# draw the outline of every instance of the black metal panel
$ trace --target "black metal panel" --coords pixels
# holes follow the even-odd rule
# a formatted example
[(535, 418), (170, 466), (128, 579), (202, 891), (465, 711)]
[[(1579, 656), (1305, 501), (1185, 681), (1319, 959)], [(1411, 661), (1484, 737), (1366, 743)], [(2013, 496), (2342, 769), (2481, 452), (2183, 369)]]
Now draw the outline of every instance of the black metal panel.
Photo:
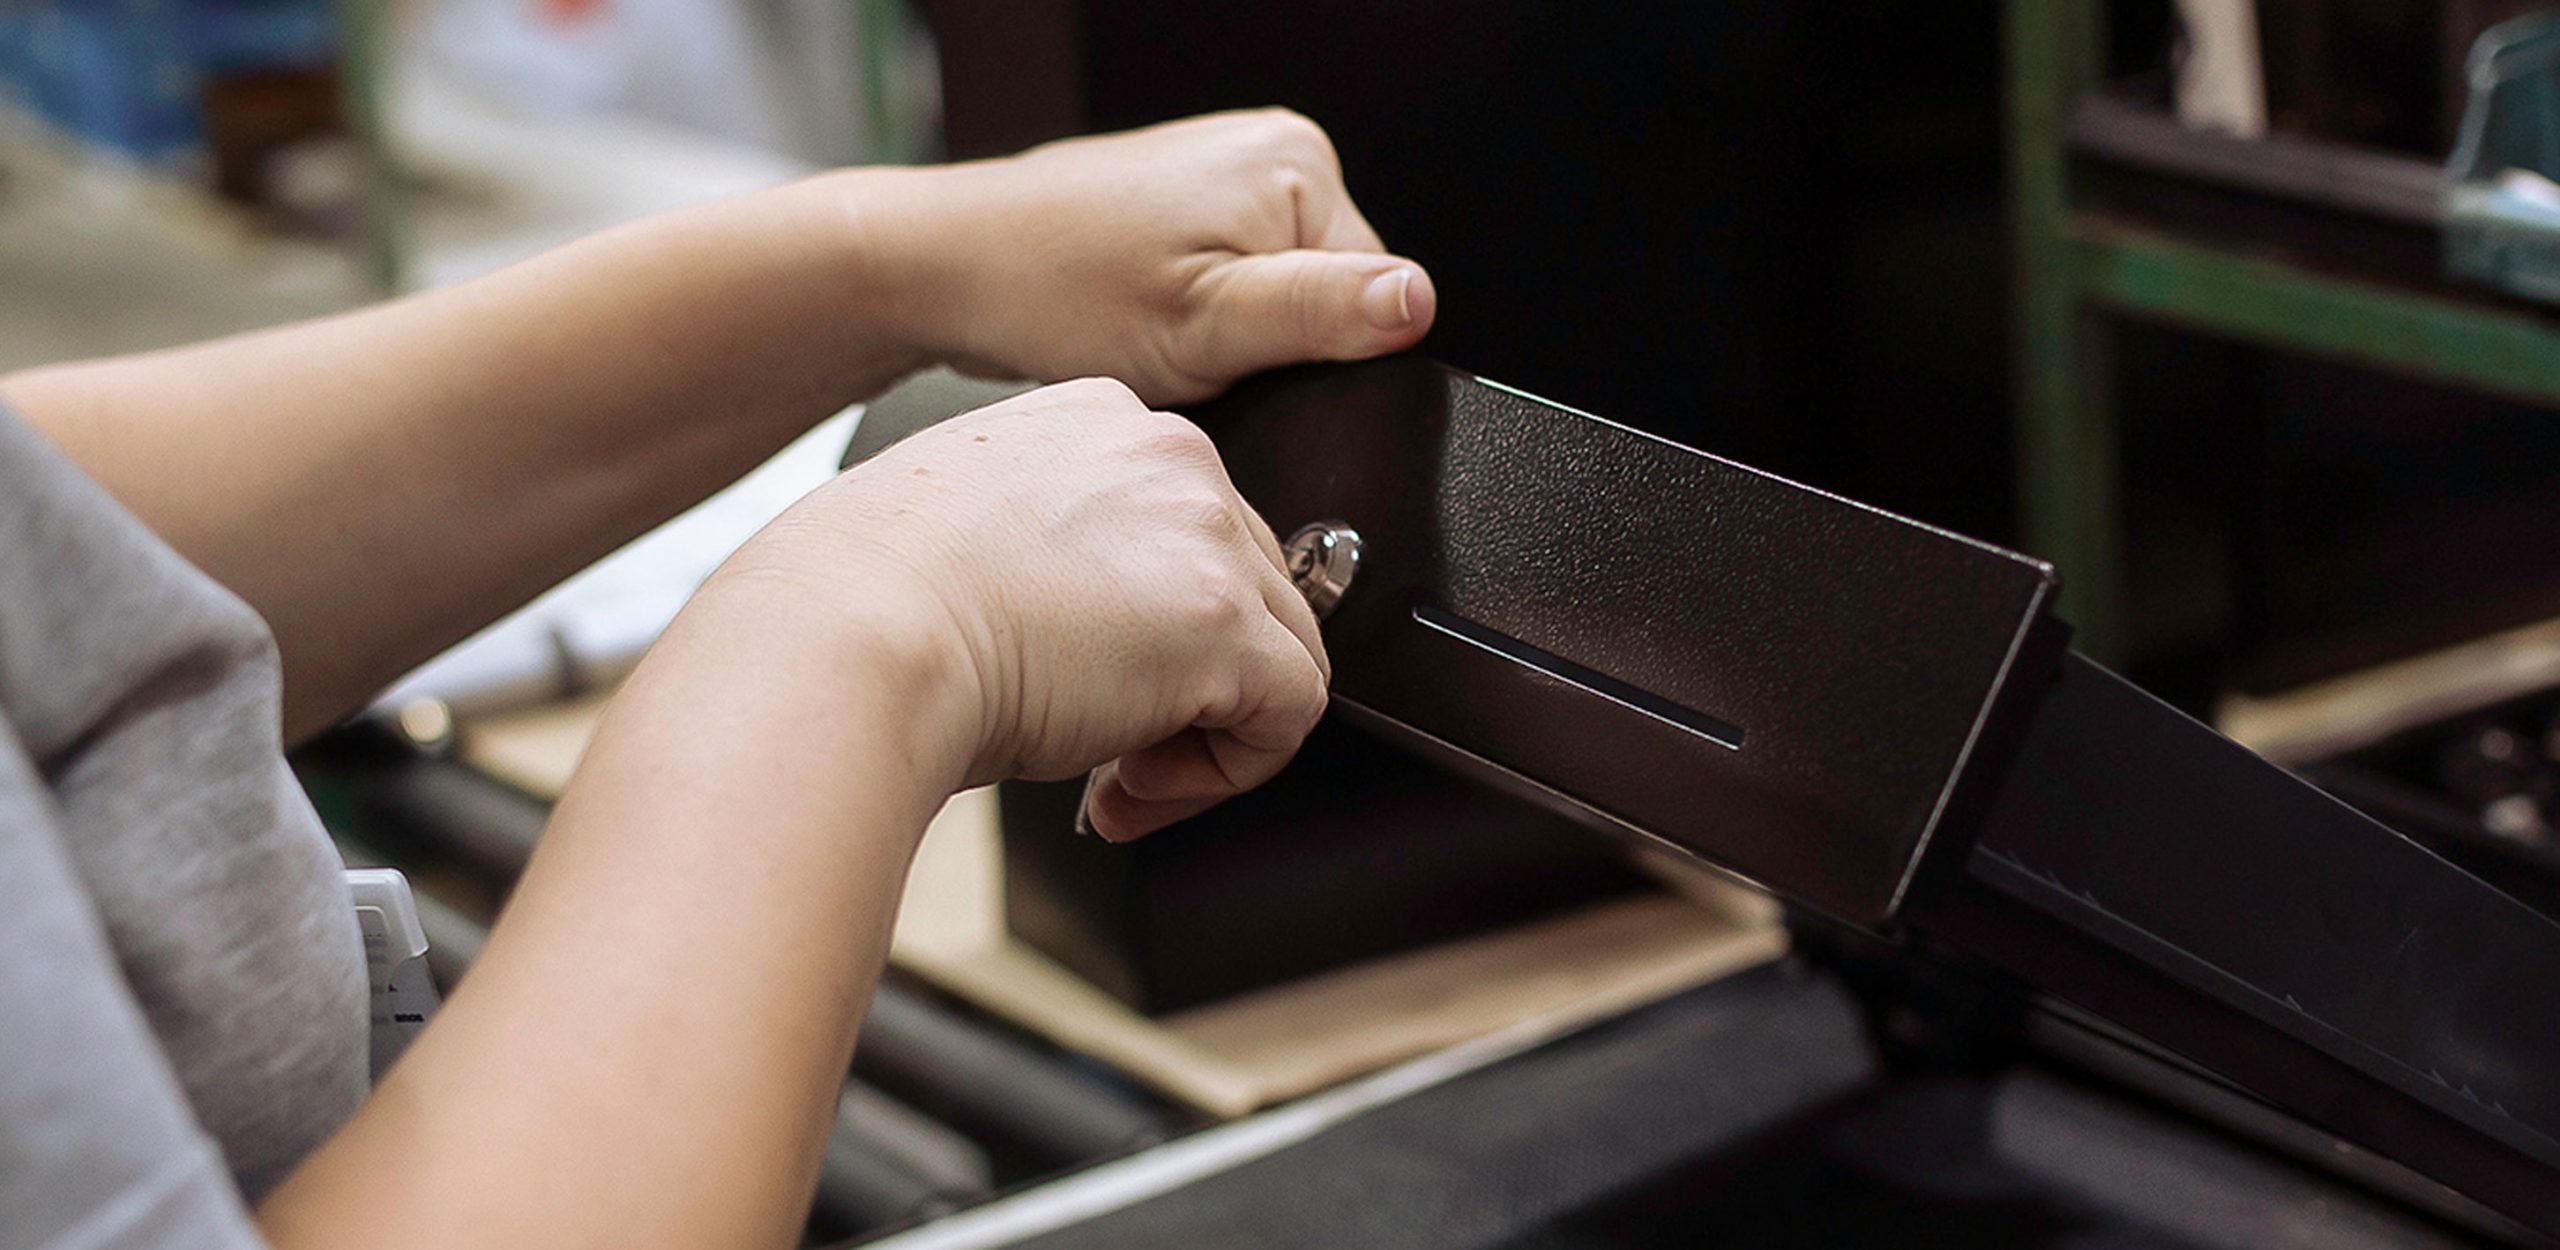
[(2547, 1233), (2560, 1233), (2560, 1139), (2560, 925), (2241, 748), (2076, 655), (2042, 702), (1969, 853), (1970, 888), (2021, 904), (2038, 919), (1998, 914), (1962, 892), (1916, 904), (1913, 925), (1952, 937), (2035, 983), (2182, 1053), (2284, 1109), (2398, 1160)]
[(1364, 536), (1359, 577), (1326, 627), (1338, 700), (1368, 714), (1358, 719), (1451, 748), (1619, 825), (1656, 837), (1856, 923), (1889, 919), (2030, 625), (2054, 585), (2050, 567), (1578, 413), (1415, 357), (1265, 374), (1196, 413), (1220, 444), (1238, 488), (1282, 532), (1319, 517), (1345, 519)]
[(2050, 568), (1410, 358), (1266, 374), (1200, 411), (1242, 493), (1284, 532), (1313, 519), (1344, 520), (1364, 535), (1360, 573), (1327, 626), (1339, 710), (1492, 782), (1673, 845), (1856, 923), (1900, 922), (1929, 950), (1967, 950), (2320, 1129), (2361, 1144), (2542, 1233), (2560, 1233), (2560, 925), (2301, 782), (2082, 658), (2055, 660), (2061, 630), (2042, 613), (2054, 580)]
[(1083, 784), (1007, 782), (1000, 788), (1006, 925), (1013, 936), (1143, 1013), (1162, 1014), (1410, 950), (1531, 921), (1648, 885), (1612, 845), (1553, 815), (1465, 783), (1370, 735), (1327, 721), (1310, 736), (1288, 768), (1263, 786), (1130, 845), (1069, 836)]

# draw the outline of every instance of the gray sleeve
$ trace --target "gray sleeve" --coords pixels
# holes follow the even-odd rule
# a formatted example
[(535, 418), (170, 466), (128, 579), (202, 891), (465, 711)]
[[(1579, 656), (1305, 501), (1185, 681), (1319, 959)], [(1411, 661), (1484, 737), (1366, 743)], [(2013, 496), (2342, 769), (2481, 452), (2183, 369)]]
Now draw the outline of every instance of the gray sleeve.
[(198, 1124), (125, 979), (67, 856), (50, 795), (5, 716), (0, 716), (0, 1250), (115, 1250), (168, 1247), (250, 1250), (263, 1246), (220, 1153)]

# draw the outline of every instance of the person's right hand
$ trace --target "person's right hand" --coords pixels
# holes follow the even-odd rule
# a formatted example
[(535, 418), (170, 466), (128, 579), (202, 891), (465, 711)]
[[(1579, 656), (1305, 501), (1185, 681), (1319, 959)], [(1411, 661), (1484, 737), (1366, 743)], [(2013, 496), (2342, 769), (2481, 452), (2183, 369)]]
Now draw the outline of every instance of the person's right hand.
[(1272, 533), (1235, 492), (1208, 437), (1183, 417), (1149, 410), (1121, 383), (1091, 378), (1047, 387), (922, 431), (814, 492), (740, 551), (703, 593), (777, 595), (771, 606), (795, 619), (849, 647), (912, 644), (918, 634), (942, 644), (919, 661), (947, 668), (945, 715), (923, 729), (950, 751), (968, 785), (1005, 778), (1062, 779), (1105, 764), (1088, 812), (1098, 833), (1116, 840), (1137, 837), (1265, 781), (1292, 756), (1325, 707), (1330, 672), (1313, 614), (1287, 577)]

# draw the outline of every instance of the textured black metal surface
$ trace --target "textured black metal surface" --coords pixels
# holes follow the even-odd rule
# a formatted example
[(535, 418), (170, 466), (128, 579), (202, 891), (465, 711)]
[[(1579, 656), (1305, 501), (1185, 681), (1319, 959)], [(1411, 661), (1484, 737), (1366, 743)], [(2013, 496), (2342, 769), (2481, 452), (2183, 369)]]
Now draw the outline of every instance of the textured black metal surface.
[(1209, 1246), (1266, 1250), (1576, 1250), (1745, 1246), (1761, 1250), (1873, 1247), (2003, 1250), (2318, 1247), (2322, 1250), (2460, 1250), (2476, 1243), (2326, 1177), (2304, 1171), (2184, 1120), (2047, 1070), (2017, 1066), (1986, 1077), (1892, 1074), (1871, 1055), (1857, 1010), (1834, 981), (1782, 964), (1748, 971), (1330, 1127), (1307, 1140), (1162, 1195), (1015, 1243), (1022, 1250)]
[(1785, 966), (1762, 966), (1370, 1111), (1285, 1148), (1151, 1199), (1015, 1243), (1024, 1250), (1127, 1250), (1134, 1247), (1240, 1247), (1262, 1250), (1487, 1250), (1704, 1154), (1746, 1150), (1759, 1135), (1861, 1088), (1876, 1076), (1854, 1006), (1836, 985)]
[[(2312, 1122), (2352, 1138), (2546, 1233), (2560, 1233), (2560, 994), (2560, 925), (2075, 655), (2045, 698), (1983, 822), (1966, 870), (1977, 887), (2022, 905), (2043, 922), (1984, 928), (1961, 916), (1940, 925), (1935, 898), (1915, 905), (1914, 925), (1955, 934), (2050, 992), (2085, 1003)], [(2183, 991), (2162, 998), (2136, 983), (2146, 977)], [(2091, 958), (2064, 959), (2066, 942), (2087, 943)]]
[[(2365, 1146), (2543, 1234), (2560, 1226), (2560, 926), (2081, 658), (2050, 665), (2059, 630), (2042, 613), (2054, 579), (2045, 566), (1690, 451), (1414, 358), (1266, 374), (1196, 414), (1219, 442), (1239, 489), (1282, 532), (1316, 517), (1345, 519), (1364, 536), (1361, 574), (1326, 628), (1340, 710), (1497, 783), (1666, 842), (1853, 922), (1904, 921), (1928, 949), (1964, 948), (2321, 1131)], [(1904, 894), (1942, 825), (1924, 886)]]
[(1617, 825), (1662, 839), (1778, 891), (1860, 924), (1889, 919), (2028, 627), (2041, 614), (2054, 580), (2049, 567), (1520, 394), (1416, 357), (1263, 374), (1194, 414), (1217, 439), (1238, 489), (1281, 533), (1314, 518), (1342, 517), (1364, 537), (1360, 575), (1326, 627), (1338, 698), (1368, 724), (1411, 737)]
[(1083, 784), (1006, 782), (1000, 789), (1006, 923), (1013, 935), (1143, 1013), (1167, 1012), (1540, 917), (1648, 885), (1613, 845), (1546, 811), (1467, 784), (1369, 735), (1328, 721), (1317, 728), (1287, 769), (1265, 785), (1130, 845), (1068, 835)]

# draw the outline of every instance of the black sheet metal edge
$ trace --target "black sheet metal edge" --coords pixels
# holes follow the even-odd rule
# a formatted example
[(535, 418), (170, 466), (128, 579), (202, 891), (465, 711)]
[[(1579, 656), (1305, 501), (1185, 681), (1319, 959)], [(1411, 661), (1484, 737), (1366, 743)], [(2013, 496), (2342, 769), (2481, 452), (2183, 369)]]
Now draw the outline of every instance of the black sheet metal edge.
[(1192, 414), (1216, 439), (1238, 489), (1282, 535), (1319, 518), (1344, 520), (1362, 536), (1359, 573), (1325, 630), (1335, 669), (1335, 699), (1360, 719), (1615, 826), (1658, 839), (1849, 921), (1875, 926), (1892, 917), (2025, 639), (2055, 585), (2050, 566), (1839, 498), (1413, 357), (1266, 373)]
[[(2181, 985), (2192, 997), (2149, 1007), (2115, 974), (2049, 958), (2061, 937), (2042, 925), (1967, 943), (2059, 996), (2079, 1000), (2138, 1033), (2169, 1043), (2261, 1097), (2437, 1179), (2550, 1235), (2560, 1232), (2560, 925), (2076, 655), (2041, 700), (1974, 839), (1965, 871), (1976, 886), (2017, 902), (2105, 953)], [(2252, 1025), (2294, 1040), (2308, 1055), (2257, 1046), (2234, 1032)], [(1914, 926), (1938, 930), (1935, 898), (1915, 905)], [(2414, 1118), (2377, 1101), (2395, 1097), (2425, 1110)], [(2320, 1077), (2331, 1063), (2370, 1080)]]

